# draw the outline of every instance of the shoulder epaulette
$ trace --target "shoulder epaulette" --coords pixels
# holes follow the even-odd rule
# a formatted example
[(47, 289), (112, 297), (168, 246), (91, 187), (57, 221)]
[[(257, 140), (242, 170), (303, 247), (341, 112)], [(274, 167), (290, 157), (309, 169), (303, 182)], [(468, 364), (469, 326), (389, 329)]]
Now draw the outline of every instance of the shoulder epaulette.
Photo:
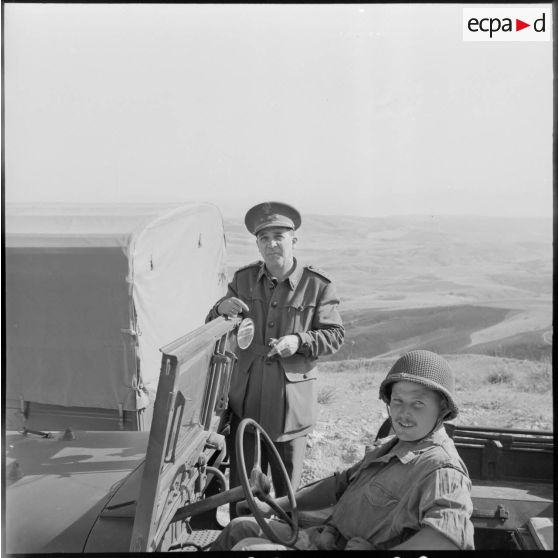
[(311, 265), (306, 265), (305, 267), (311, 271), (319, 275), (325, 279), (331, 282), (332, 280), (331, 276), (321, 269)]
[(237, 273), (246, 269), (257, 267), (259, 268), (261, 266), (262, 262), (263, 261), (259, 260), (246, 265), (239, 268), (234, 272)]

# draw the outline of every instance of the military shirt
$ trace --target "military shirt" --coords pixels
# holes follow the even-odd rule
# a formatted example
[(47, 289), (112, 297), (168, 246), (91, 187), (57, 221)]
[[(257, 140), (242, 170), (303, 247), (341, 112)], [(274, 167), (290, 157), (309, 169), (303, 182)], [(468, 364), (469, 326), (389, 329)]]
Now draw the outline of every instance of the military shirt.
[(391, 548), (405, 541), (422, 528), (427, 525), (443, 534), (462, 550), (474, 549), (473, 526), (470, 520), (473, 508), (471, 497), (471, 484), (466, 467), (458, 454), (454, 444), (443, 426), (420, 442), (401, 442), (394, 436), (383, 438), (377, 447), (366, 453), (364, 459), (336, 477), (336, 491), (338, 499), (328, 524), (333, 525), (346, 540), (356, 537), (365, 538), (374, 549), (383, 550)]
[[(295, 258), (293, 271), (282, 282), (277, 282), (269, 273), (263, 261), (259, 261), (237, 270), (228, 286), (227, 294), (216, 303), (207, 318), (212, 319), (218, 316), (217, 307), (222, 300), (229, 297), (237, 297), (247, 304), (249, 310), (245, 316), (253, 319), (255, 326), (255, 335), (252, 345), (246, 350), (238, 350), (238, 361), (233, 371), (229, 393), (229, 407), (241, 418), (249, 417), (257, 421), (266, 431), (274, 441), (284, 441), (306, 434), (313, 426), (317, 417), (316, 364), (318, 357), (335, 353), (342, 345), (344, 338), (344, 329), (338, 309), (339, 300), (334, 285), (328, 276), (314, 267), (300, 264)], [(266, 354), (270, 351), (269, 340), (296, 333), (300, 339), (300, 346), (297, 353), (287, 358), (276, 356), (267, 359)]]

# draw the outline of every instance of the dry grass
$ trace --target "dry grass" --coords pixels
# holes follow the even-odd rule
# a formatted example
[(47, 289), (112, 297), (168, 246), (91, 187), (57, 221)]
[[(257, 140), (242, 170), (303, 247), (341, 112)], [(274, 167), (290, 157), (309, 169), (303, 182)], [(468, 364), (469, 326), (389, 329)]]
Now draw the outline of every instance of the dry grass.
[(543, 394), (552, 391), (552, 365), (550, 360), (535, 361), (473, 355), (453, 355), (446, 358), (452, 365), (456, 375), (456, 389), (463, 391), (476, 391), (482, 385), (503, 385), (509, 390), (515, 391), (518, 395), (526, 392)]
[(330, 386), (327, 386), (320, 389), (317, 398), (318, 404), (323, 405), (327, 405), (333, 402), (333, 401), (337, 396), (338, 390)]

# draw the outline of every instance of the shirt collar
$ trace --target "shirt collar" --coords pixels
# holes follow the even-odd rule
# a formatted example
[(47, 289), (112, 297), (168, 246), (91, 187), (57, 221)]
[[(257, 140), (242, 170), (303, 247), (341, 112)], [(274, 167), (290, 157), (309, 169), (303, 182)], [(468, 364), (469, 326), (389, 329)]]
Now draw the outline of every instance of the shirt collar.
[[(294, 268), (287, 278), (284, 279), (288, 284), (293, 291), (300, 281), (303, 273), (303, 266), (299, 265), (296, 259), (297, 258), (293, 258)], [(259, 281), (265, 276), (271, 281), (272, 277), (271, 275), (265, 266), (265, 262), (261, 261), (260, 268), (257, 277), (257, 281)]]
[(262, 278), (262, 277), (267, 276), (270, 280), (271, 278), (271, 277), (268, 272), (263, 261), (260, 262), (260, 264), (257, 279), (258, 283)]
[(286, 278), (292, 290), (294, 290), (300, 281), (303, 273), (304, 267), (298, 263), (296, 258), (293, 258), (294, 264), (294, 268), (290, 275)]
[(427, 436), (418, 442), (407, 442), (401, 441), (394, 435), (387, 438), (373, 450), (365, 455), (363, 462), (363, 467), (375, 462), (387, 462), (396, 456), (404, 465), (414, 460), (418, 455), (434, 445), (441, 445), (449, 438), (446, 432), (445, 428), (443, 424)]

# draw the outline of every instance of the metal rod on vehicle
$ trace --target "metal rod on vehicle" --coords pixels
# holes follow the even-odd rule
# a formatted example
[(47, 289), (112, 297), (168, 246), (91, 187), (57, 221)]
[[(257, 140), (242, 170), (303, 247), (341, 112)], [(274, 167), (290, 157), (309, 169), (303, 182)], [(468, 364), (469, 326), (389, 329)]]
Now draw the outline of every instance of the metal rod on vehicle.
[(216, 467), (206, 466), (206, 473), (208, 474), (208, 478), (206, 484), (207, 487), (211, 481), (211, 475), (215, 476), (224, 492), (227, 487), (227, 481), (225, 475)]
[(27, 436), (27, 434), (34, 434), (40, 436), (44, 438), (53, 438), (53, 436), (51, 432), (38, 431), (26, 428), (24, 428), (22, 432), (24, 436)]
[(453, 438), (455, 442), (482, 441), (486, 441), (491, 440), (500, 441), (504, 444), (519, 446), (535, 446), (539, 447), (540, 445), (552, 447), (553, 445), (553, 439), (544, 437), (534, 436), (525, 437), (516, 435), (504, 434), (499, 435), (490, 433), (472, 432), (459, 431), (454, 433)]
[(532, 435), (553, 437), (553, 432), (549, 431), (535, 430), (499, 428), (490, 428), (470, 426), (452, 425), (455, 433), (458, 434), (462, 432), (482, 432), (506, 434), (517, 434)]
[(188, 505), (182, 507), (177, 510), (171, 521), (174, 522), (182, 520), (187, 518), (216, 508), (223, 505), (245, 499), (243, 488), (239, 486), (229, 490), (203, 499)]

